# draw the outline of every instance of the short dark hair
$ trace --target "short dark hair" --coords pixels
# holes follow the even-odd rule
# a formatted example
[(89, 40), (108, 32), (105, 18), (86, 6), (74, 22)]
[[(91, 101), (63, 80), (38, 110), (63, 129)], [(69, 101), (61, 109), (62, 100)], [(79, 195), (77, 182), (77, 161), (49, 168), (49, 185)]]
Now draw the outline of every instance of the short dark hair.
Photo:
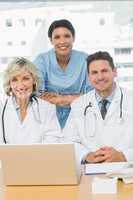
[(51, 38), (52, 38), (52, 34), (54, 30), (55, 29), (61, 27), (67, 28), (72, 34), (73, 37), (75, 37), (75, 30), (71, 22), (65, 19), (60, 19), (62, 20), (57, 20), (53, 22), (52, 23), (49, 28), (48, 31), (48, 37)]
[(98, 60), (104, 60), (108, 61), (111, 68), (114, 69), (115, 67), (113, 59), (109, 53), (105, 51), (99, 51), (95, 53), (88, 56), (87, 61), (87, 69), (89, 74), (89, 66), (91, 62)]

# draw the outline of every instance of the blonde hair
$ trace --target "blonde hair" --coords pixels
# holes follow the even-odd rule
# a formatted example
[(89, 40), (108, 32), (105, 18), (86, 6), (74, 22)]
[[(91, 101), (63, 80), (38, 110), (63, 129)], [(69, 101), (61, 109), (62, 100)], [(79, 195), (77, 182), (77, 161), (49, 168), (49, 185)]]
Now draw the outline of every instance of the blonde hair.
[(20, 74), (20, 69), (25, 68), (27, 71), (31, 73), (31, 77), (32, 76), (35, 83), (33, 86), (33, 90), (32, 94), (37, 95), (38, 93), (39, 88), (40, 84), (39, 72), (38, 72), (36, 67), (32, 62), (25, 58), (21, 57), (22, 58), (15, 58), (12, 62), (8, 64), (6, 71), (5, 69), (4, 78), (4, 85), (3, 83), (5, 93), (9, 96), (11, 95), (11, 91), (10, 82), (13, 78)]

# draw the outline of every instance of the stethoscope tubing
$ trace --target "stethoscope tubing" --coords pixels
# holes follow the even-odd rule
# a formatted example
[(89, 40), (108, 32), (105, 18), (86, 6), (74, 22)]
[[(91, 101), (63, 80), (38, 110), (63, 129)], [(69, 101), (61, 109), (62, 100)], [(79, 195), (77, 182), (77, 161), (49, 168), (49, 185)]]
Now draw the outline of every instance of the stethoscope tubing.
[[(84, 115), (85, 119), (84, 118), (84, 123), (85, 133), (87, 128), (87, 126), (86, 128), (87, 122), (86, 120), (88, 119), (86, 119), (87, 111), (89, 108), (93, 108), (93, 103), (92, 102), (88, 102), (90, 103), (85, 107), (84, 111)], [(120, 121), (122, 120), (123, 116), (123, 111), (122, 113), (123, 107), (122, 109), (123, 103), (123, 93), (121, 87), (120, 90), (121, 95), (120, 102), (120, 111), (119, 115)], [(89, 131), (89, 136), (92, 137), (96, 136), (95, 135), (95, 128), (96, 128), (94, 124), (93, 125), (91, 124), (93, 128), (93, 129), (90, 133)], [(94, 115), (94, 122), (96, 119), (96, 113), (93, 113), (93, 111), (91, 111)]]
[[(4, 120), (5, 112), (8, 101), (8, 99), (6, 99), (5, 104), (2, 111), (2, 125), (3, 139), (4, 143), (7, 144), (5, 130), (5, 125)], [(38, 101), (36, 97), (34, 96), (32, 96), (30, 101), (31, 101), (32, 104), (34, 98), (35, 102), (36, 101), (38, 109), (39, 117), (40, 119), (40, 114), (39, 110)], [(32, 110), (33, 110), (33, 109), (32, 108)], [(37, 119), (37, 121), (38, 121), (38, 120)]]
[[(122, 113), (123, 107), (122, 109), (123, 103), (123, 94), (121, 86), (120, 88), (121, 95), (120, 102), (120, 116), (119, 114), (120, 119), (122, 119), (123, 111)], [(85, 107), (84, 112), (84, 116), (86, 117), (87, 112), (88, 108), (92, 108), (93, 106), (92, 102), (88, 102), (90, 103)]]
[(3, 136), (3, 140), (6, 145), (7, 141), (6, 143), (5, 133), (5, 129), (4, 116), (5, 111), (8, 101), (8, 100), (7, 98), (2, 112), (2, 126)]

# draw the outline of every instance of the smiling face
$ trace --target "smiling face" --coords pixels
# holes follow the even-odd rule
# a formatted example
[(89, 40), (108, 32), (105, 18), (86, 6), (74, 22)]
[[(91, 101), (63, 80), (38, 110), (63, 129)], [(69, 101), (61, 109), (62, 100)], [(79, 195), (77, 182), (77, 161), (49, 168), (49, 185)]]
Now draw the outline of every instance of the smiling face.
[(98, 92), (101, 96), (109, 96), (111, 94), (113, 87), (114, 83), (114, 79), (117, 75), (116, 67), (112, 69), (107, 60), (102, 60), (102, 59), (100, 60), (95, 60), (90, 63), (89, 68), (89, 78), (93, 86)]
[(69, 29), (62, 27), (61, 27), (54, 29), (54, 31), (52, 33), (51, 42), (54, 47), (57, 57), (64, 56), (64, 57), (69, 56), (73, 45), (74, 39), (73, 35), (72, 34)]
[(18, 99), (25, 100), (29, 99), (30, 96), (33, 90), (34, 81), (32, 76), (30, 72), (29, 71), (24, 68), (26, 67), (22, 67), (20, 70), (20, 73), (19, 73), (10, 80), (10, 85), (12, 93), (13, 93), (16, 98), (16, 100)]

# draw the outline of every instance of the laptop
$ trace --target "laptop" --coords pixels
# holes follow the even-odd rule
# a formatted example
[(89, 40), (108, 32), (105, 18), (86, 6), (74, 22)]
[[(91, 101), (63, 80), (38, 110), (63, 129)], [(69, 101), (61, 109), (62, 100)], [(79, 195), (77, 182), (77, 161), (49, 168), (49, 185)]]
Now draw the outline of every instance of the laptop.
[(76, 155), (75, 148), (74, 144), (67, 144), (61, 143), (63, 144), (46, 144), (24, 145), (0, 145), (0, 159), (2, 160), (5, 182), (6, 185), (77, 185), (80, 181), (81, 172), (80, 167), (80, 163), (78, 163), (78, 159), (76, 159)]

